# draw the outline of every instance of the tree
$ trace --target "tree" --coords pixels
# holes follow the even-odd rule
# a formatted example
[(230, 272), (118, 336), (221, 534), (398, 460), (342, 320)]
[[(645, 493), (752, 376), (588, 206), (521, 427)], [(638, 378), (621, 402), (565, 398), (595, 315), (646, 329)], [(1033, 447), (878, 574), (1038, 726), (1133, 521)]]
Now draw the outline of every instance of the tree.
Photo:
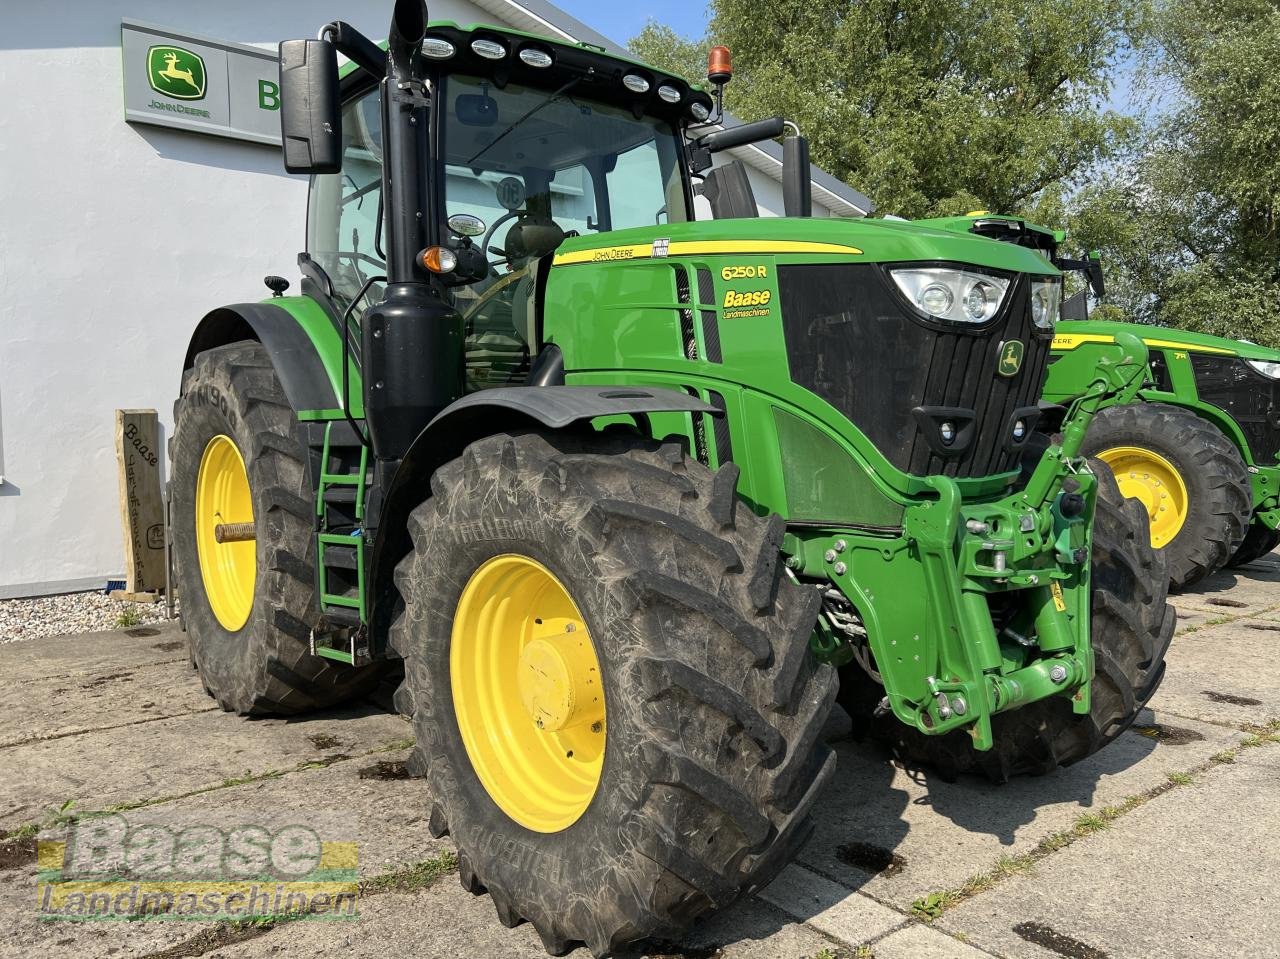
[(1274, 0), (1168, 0), (1156, 8), (1154, 70), (1175, 91), (1175, 105), (1157, 121), (1130, 160), (1074, 198), (1071, 232), (1079, 242), (1103, 248), (1111, 302), (1133, 318), (1280, 346), (1280, 44), (1280, 5)]
[[(712, 0), (711, 37), (732, 47), (736, 71), (727, 95), (727, 107), (745, 121), (780, 113), (796, 122), (809, 138), (814, 162), (873, 197), (880, 211), (910, 217), (951, 214), (980, 207), (999, 212), (1022, 212), (1052, 194), (1058, 201), (1085, 170), (1113, 155), (1135, 129), (1135, 122), (1103, 106), (1118, 53), (1144, 28), (1144, 0), (775, 0)], [(704, 72), (706, 41), (682, 39), (666, 28), (650, 23), (630, 44), (639, 57), (695, 80)]]

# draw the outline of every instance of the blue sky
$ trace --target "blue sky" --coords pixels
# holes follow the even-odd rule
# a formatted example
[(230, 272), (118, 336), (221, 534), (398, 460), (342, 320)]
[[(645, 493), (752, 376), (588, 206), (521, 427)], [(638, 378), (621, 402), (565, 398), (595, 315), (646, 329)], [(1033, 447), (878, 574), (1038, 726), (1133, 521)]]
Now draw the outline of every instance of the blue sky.
[(621, 3), (616, 1), (602, 3), (597, 0), (554, 0), (556, 5), (619, 44), (624, 45), (642, 29), (647, 20), (652, 19), (669, 26), (682, 36), (702, 36), (709, 16), (704, 0), (650, 0), (639, 4)]

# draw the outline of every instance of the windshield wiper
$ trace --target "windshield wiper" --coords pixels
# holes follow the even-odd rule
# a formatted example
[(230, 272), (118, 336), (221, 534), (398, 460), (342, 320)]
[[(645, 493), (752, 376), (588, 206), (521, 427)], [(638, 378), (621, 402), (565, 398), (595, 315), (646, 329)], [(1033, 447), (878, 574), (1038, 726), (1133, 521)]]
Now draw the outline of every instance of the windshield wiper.
[(537, 104), (527, 111), (479, 151), (467, 160), (465, 165), (470, 166), (476, 160), (499, 142), (524, 122), (546, 106), (556, 101), (566, 92), (582, 80), (580, 76), (572, 79), (556, 91), (547, 99)]

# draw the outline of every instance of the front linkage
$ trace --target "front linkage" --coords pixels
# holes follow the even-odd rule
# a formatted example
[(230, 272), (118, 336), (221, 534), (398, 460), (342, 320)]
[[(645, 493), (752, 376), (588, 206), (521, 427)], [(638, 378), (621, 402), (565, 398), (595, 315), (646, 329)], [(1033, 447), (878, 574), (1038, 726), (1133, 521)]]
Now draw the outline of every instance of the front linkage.
[[(885, 687), (881, 708), (922, 733), (937, 735), (967, 727), (976, 750), (993, 748), (992, 715), (1056, 695), (1070, 695), (1074, 713), (1089, 713), (1094, 660), (1090, 636), (1090, 547), (1097, 482), (1080, 450), (1089, 422), (1104, 406), (1130, 402), (1143, 385), (1148, 351), (1138, 338), (1124, 333), (1098, 360), (1091, 383), (1067, 410), (1057, 442), (1049, 445), (1022, 490), (995, 501), (966, 503), (958, 482), (945, 476), (928, 476), (920, 484), (921, 499), (906, 508), (901, 535), (845, 530), (810, 538), (788, 537), (789, 566), (802, 577), (822, 577), (827, 599), (810, 647), (820, 659), (840, 666), (857, 658)], [(868, 646), (875, 663), (864, 657)]]

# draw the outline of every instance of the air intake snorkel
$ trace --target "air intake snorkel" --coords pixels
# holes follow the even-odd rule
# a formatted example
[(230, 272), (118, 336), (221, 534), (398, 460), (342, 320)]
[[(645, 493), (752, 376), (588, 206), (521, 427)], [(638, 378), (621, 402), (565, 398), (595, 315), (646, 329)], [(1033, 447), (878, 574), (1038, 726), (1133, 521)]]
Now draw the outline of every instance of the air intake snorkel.
[(426, 185), (431, 163), (429, 140), (430, 93), (416, 69), (428, 19), (424, 0), (397, 0), (388, 35), (386, 74), (381, 86), (384, 166), (382, 186), (387, 229), (387, 284), (382, 301), (369, 309), (361, 320), (365, 414), (374, 454), (379, 460), (399, 460), (432, 417), (462, 394), (462, 319), (433, 288), (435, 281), (418, 256), (434, 243), (439, 227)]

